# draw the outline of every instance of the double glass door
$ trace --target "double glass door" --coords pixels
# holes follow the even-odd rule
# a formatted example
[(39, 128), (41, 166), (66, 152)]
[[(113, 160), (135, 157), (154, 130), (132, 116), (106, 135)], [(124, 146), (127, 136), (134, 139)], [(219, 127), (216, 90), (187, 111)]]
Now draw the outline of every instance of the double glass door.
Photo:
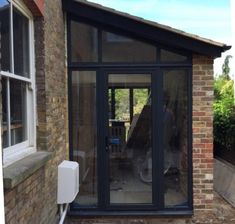
[(152, 70), (133, 70), (129, 69), (109, 70), (103, 70), (97, 71), (72, 71), (70, 78), (70, 144), (72, 160), (78, 161), (80, 166), (80, 190), (74, 205), (80, 209), (110, 210), (158, 210), (170, 207), (187, 207), (189, 195), (187, 181), (188, 175), (187, 171), (188, 167), (187, 162), (188, 139), (187, 132), (189, 127), (187, 121), (188, 108), (187, 91), (188, 70), (162, 70), (158, 69)]

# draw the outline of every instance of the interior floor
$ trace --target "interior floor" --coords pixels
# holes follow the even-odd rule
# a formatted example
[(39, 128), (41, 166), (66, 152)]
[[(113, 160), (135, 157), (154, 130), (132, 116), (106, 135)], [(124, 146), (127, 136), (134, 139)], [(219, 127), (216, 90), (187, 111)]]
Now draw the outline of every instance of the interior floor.
[[(132, 169), (126, 167), (126, 169), (120, 168), (117, 170), (111, 179), (110, 184), (110, 203), (121, 203), (128, 204), (126, 203), (151, 204), (152, 202), (152, 183), (144, 183), (141, 179), (138, 173)], [(179, 179), (179, 174), (173, 172), (169, 169), (169, 173), (165, 175), (165, 195), (164, 193), (165, 201), (165, 206), (181, 205), (185, 203), (186, 199), (184, 192), (181, 189)]]
[[(116, 161), (112, 163), (111, 169), (110, 184), (110, 204), (152, 204), (152, 183), (145, 183), (140, 177), (138, 171), (125, 163), (120, 163)], [(180, 205), (184, 205), (186, 201), (186, 197), (183, 191), (180, 186), (180, 177), (177, 169), (170, 168), (164, 179), (165, 183), (165, 190), (164, 194), (165, 206), (168, 207)], [(83, 195), (79, 194), (75, 200), (75, 202), (81, 205), (97, 205), (97, 193), (88, 189), (90, 189), (89, 183), (84, 182), (82, 187), (88, 191), (84, 191)]]

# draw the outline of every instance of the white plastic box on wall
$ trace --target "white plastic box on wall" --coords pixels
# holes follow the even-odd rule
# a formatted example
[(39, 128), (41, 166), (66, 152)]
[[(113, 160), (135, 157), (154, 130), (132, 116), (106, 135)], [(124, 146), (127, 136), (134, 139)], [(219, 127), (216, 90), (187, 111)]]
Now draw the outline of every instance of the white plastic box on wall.
[(57, 203), (60, 204), (64, 204), (71, 203), (75, 198), (79, 191), (79, 165), (77, 162), (69, 161), (64, 160), (58, 167), (58, 180), (57, 199)]

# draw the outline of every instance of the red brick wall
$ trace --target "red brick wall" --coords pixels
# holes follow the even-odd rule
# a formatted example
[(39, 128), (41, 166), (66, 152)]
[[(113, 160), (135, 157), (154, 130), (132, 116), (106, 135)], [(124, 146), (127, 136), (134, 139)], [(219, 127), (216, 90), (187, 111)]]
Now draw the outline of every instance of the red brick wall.
[(30, 10), (32, 12), (33, 16), (37, 17), (39, 16), (43, 16), (44, 12), (44, 0), (23, 0), (26, 5)]
[(209, 57), (204, 56), (194, 55), (193, 58), (193, 125), (192, 123), (193, 131), (193, 180), (194, 202), (194, 208), (196, 212), (201, 210), (206, 211), (212, 210), (213, 196), (213, 112), (212, 108), (213, 100), (213, 59)]

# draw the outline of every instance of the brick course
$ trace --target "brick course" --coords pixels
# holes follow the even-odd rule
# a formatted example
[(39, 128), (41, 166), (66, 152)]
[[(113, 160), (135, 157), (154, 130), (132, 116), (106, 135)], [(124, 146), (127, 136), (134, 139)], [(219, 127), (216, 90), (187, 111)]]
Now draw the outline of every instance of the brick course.
[(195, 214), (200, 213), (201, 210), (210, 212), (212, 211), (213, 195), (213, 121), (213, 107), (212, 109), (213, 101), (213, 58), (198, 55), (194, 55), (193, 58), (193, 107), (192, 109), (193, 113), (193, 125), (192, 123), (193, 131), (193, 180), (194, 202), (194, 208)]

